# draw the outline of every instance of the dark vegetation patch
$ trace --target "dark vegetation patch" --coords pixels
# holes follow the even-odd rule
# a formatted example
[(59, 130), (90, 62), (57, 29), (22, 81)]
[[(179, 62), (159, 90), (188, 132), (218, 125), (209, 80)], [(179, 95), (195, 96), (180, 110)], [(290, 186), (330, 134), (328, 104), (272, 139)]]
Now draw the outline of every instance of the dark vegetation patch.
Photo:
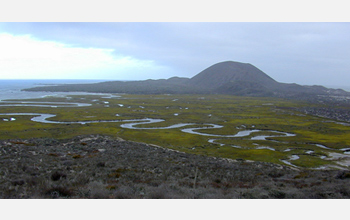
[[(217, 199), (226, 198), (236, 199), (240, 198), (249, 199), (287, 199), (318, 198), (322, 199), (335, 198), (350, 198), (350, 191), (348, 187), (350, 179), (349, 171), (325, 170), (313, 170), (305, 169), (295, 170), (285, 166), (263, 162), (248, 162), (244, 160), (231, 161), (224, 159), (184, 153), (140, 143), (117, 140), (106, 136), (90, 135), (61, 140), (45, 138), (46, 139), (8, 140), (0, 142), (0, 198), (57, 198), (124, 199), (176, 199), (180, 198), (191, 199)], [(76, 154), (82, 157), (76, 158)]]

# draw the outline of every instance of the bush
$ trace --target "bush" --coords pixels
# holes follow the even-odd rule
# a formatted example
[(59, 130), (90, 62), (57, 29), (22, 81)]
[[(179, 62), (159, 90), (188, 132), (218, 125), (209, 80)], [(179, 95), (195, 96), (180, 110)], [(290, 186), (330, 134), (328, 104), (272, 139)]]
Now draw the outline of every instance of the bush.
[(345, 179), (350, 178), (350, 172), (348, 171), (340, 171), (336, 176), (337, 179)]
[(286, 197), (286, 193), (278, 190), (272, 190), (269, 192), (269, 196), (273, 198), (280, 199), (284, 199)]
[(168, 191), (165, 186), (161, 185), (163, 186), (158, 187), (154, 187), (150, 189), (148, 193), (146, 194), (146, 198), (151, 199), (165, 199), (169, 198), (168, 195)]
[(53, 181), (57, 181), (67, 177), (67, 175), (63, 173), (57, 171), (55, 172), (51, 175), (51, 180)]
[(66, 197), (70, 197), (74, 195), (73, 191), (67, 188), (59, 186), (55, 186), (57, 187), (53, 187), (49, 189), (44, 193), (52, 198)]

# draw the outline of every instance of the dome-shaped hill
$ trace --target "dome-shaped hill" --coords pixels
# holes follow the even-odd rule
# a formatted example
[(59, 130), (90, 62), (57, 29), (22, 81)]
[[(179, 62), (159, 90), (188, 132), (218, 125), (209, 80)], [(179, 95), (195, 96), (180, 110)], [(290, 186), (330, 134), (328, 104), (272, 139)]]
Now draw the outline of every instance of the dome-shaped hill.
[(276, 81), (254, 66), (248, 63), (243, 63), (231, 61), (225, 61), (213, 65), (199, 73), (190, 79), (179, 77), (174, 77), (167, 79), (135, 81), (113, 81), (90, 84), (70, 84), (54, 86), (44, 86), (27, 89), (24, 91), (49, 91), (53, 92), (64, 91), (62, 92), (70, 91), (117, 93), (142, 94), (221, 94), (243, 96), (278, 97), (285, 98), (291, 98), (301, 100), (317, 100), (321, 95), (329, 98), (332, 97), (350, 97), (350, 93), (340, 90), (329, 89), (321, 86), (303, 86), (296, 84), (281, 83)]
[(248, 63), (243, 63), (231, 61), (225, 61), (213, 65), (209, 67), (190, 79), (190, 84), (201, 87), (203, 87), (214, 90), (221, 87), (228, 83), (243, 82), (252, 82), (268, 87), (276, 86), (277, 82), (266, 74), (254, 66)]

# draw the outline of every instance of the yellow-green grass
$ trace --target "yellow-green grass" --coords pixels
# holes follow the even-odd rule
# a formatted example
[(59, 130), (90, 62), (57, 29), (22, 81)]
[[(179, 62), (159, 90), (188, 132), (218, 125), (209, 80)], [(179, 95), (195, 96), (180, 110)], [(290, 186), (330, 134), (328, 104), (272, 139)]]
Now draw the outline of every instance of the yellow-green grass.
[[(252, 133), (249, 137), (235, 138), (218, 138), (216, 142), (221, 144), (212, 144), (207, 141), (217, 137), (211, 137), (185, 133), (180, 130), (186, 127), (172, 129), (141, 130), (120, 128), (120, 122), (81, 124), (48, 124), (29, 121), (34, 116), (14, 116), (17, 120), (9, 122), (1, 120), (12, 116), (0, 116), (0, 139), (47, 137), (62, 139), (79, 135), (98, 134), (119, 137), (124, 139), (158, 145), (190, 153), (235, 159), (242, 159), (277, 163), (281, 164), (280, 160), (288, 158), (293, 154), (301, 155), (299, 159), (291, 162), (299, 167), (312, 167), (332, 163), (331, 161), (319, 159), (320, 156), (336, 150), (322, 149), (309, 143), (321, 144), (331, 148), (338, 149), (350, 147), (350, 127), (328, 122), (323, 118), (306, 115), (293, 111), (292, 108), (306, 106), (306, 103), (269, 98), (240, 97), (220, 95), (216, 96), (212, 95), (123, 95), (119, 98), (105, 98), (95, 96), (73, 96), (69, 99), (56, 97), (48, 97), (30, 101), (67, 102), (77, 102), (93, 104), (86, 107), (60, 107), (56, 108), (20, 106), (12, 107), (0, 106), (0, 113), (40, 113), (55, 114), (56, 116), (47, 120), (68, 122), (75, 121), (141, 119), (146, 118), (163, 119), (163, 122), (151, 124), (136, 125), (140, 128), (151, 128), (164, 127), (180, 123), (192, 123), (197, 125), (190, 125), (185, 128), (207, 126), (206, 124), (216, 124), (224, 127), (220, 129), (202, 129), (196, 131), (216, 135), (232, 135), (242, 130), (249, 129), (259, 129), (263, 131)], [(250, 138), (259, 135), (275, 135), (271, 130), (293, 133), (297, 136), (287, 137), (271, 137), (266, 140), (250, 140)], [(264, 149), (255, 149), (259, 146), (267, 146), (275, 149), (275, 151)], [(312, 156), (304, 153), (308, 150), (314, 150)], [(230, 145), (242, 146), (242, 149), (235, 148)], [(284, 151), (291, 148), (291, 151)]]
[(300, 167), (307, 168), (316, 168), (321, 167), (327, 165), (337, 165), (333, 162), (321, 159), (319, 157), (306, 155), (299, 155), (300, 158), (297, 160), (295, 160), (291, 161), (292, 164)]

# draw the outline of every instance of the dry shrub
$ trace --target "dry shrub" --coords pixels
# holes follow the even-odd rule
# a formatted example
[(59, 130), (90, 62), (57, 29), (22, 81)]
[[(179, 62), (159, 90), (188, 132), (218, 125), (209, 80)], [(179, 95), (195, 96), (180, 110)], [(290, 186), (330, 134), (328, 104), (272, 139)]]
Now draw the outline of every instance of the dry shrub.
[(11, 184), (15, 186), (18, 186), (16, 185), (20, 186), (25, 184), (25, 181), (22, 179), (17, 179), (19, 180), (15, 180), (11, 181)]
[(53, 181), (57, 181), (67, 177), (67, 175), (61, 172), (57, 171), (53, 173), (52, 172), (51, 179)]
[(147, 195), (146, 193), (146, 198), (151, 199), (169, 199), (168, 194), (168, 189), (163, 185), (162, 185), (158, 187), (152, 187), (150, 190), (149, 188)]
[(73, 155), (74, 160), (75, 159), (79, 159), (84, 157), (83, 156), (79, 154), (75, 154), (77, 155)]
[(336, 187), (335, 186), (335, 191), (340, 194), (343, 198), (349, 198), (350, 196), (350, 190), (347, 186), (341, 185)]
[(135, 190), (132, 188), (128, 186), (122, 186), (120, 187), (116, 190), (114, 191), (113, 196), (114, 198), (119, 199), (130, 199), (135, 198)]
[(105, 167), (106, 165), (106, 163), (104, 162), (99, 162), (95, 165), (98, 167)]
[(341, 180), (345, 179), (350, 178), (350, 171), (348, 171), (342, 170), (344, 171), (340, 171), (336, 176), (337, 179), (343, 179)]
[(107, 175), (109, 176), (107, 177), (112, 178), (118, 178), (122, 175), (118, 172), (114, 172)]
[(278, 190), (270, 190), (269, 194), (268, 194), (271, 198), (280, 199), (284, 199), (286, 197), (286, 193), (282, 191)]
[(110, 194), (109, 190), (105, 187), (108, 187), (104, 184), (100, 182), (95, 182), (95, 181), (88, 184), (88, 188), (90, 193), (90, 198), (95, 199), (105, 199), (109, 198), (109, 194)]
[(61, 186), (55, 186), (51, 188), (47, 190), (46, 189), (45, 195), (49, 196), (51, 198), (68, 197), (70, 197), (74, 195), (73, 191), (71, 189)]

